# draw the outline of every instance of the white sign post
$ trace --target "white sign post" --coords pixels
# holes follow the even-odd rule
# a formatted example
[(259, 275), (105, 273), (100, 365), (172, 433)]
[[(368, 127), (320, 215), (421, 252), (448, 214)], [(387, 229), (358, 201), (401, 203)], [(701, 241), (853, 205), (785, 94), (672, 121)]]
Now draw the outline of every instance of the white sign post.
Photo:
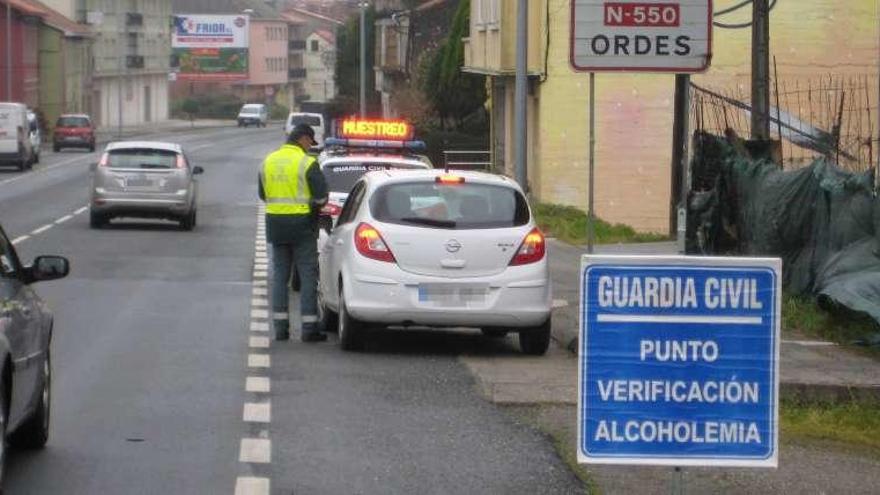
[(589, 72), (609, 71), (691, 73), (707, 70), (711, 57), (712, 21), (712, 0), (645, 0), (633, 1), (571, 0), (571, 65), (576, 71)]

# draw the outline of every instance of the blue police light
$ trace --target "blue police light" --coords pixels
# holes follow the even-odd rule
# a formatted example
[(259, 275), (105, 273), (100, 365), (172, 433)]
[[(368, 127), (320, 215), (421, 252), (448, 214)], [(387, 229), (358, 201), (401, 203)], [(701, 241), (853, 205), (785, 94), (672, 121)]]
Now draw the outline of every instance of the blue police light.
[(427, 147), (425, 142), (416, 140), (408, 141), (380, 140), (355, 139), (337, 138), (327, 138), (324, 142), (325, 147), (339, 147), (362, 148), (385, 149), (403, 149), (411, 151), (425, 151)]

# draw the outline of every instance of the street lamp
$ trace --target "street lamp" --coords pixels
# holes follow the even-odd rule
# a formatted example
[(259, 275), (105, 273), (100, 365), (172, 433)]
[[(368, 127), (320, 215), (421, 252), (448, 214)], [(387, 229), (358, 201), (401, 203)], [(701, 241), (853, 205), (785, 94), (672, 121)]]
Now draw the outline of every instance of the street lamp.
[(11, 17), (12, 13), (11, 8), (11, 1), (7, 0), (6, 3), (6, 61), (7, 65), (6, 76), (6, 101), (12, 101), (12, 48), (11, 25)]
[[(248, 48), (248, 64), (247, 62), (248, 72), (246, 78), (243, 83), (242, 100), (243, 103), (247, 103), (248, 101), (249, 77), (250, 79), (252, 59), (250, 61), (250, 49)], [(242, 13), (248, 17), (248, 46), (249, 48), (250, 42), (251, 17), (255, 12), (255, 10), (251, 8), (242, 9)]]
[(366, 1), (362, 1), (357, 4), (360, 9), (360, 115), (362, 118), (366, 117), (366, 36), (366, 9), (371, 5)]

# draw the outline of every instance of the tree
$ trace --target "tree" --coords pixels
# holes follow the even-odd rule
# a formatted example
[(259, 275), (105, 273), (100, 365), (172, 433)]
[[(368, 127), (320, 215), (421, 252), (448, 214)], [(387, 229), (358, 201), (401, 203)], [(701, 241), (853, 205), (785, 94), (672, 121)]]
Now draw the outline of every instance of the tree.
[(460, 128), (465, 118), (482, 107), (486, 100), (485, 76), (464, 73), (460, 70), (464, 62), (464, 47), (461, 39), (467, 35), (469, 27), (470, 0), (462, 0), (456, 12), (448, 36), (432, 56), (426, 58), (425, 65), (421, 70), (424, 93), (428, 95), (441, 122), (441, 126), (445, 127), (448, 119), (453, 119), (456, 126)]
[(194, 127), (194, 120), (195, 116), (199, 111), (199, 105), (198, 101), (193, 98), (188, 98), (184, 100), (181, 106), (181, 110), (188, 115), (191, 122), (191, 127)]
[[(337, 29), (337, 54), (335, 62), (334, 79), (336, 84), (338, 96), (336, 103), (336, 107), (350, 107), (352, 100), (356, 105), (352, 108), (346, 108), (347, 113), (356, 113), (360, 89), (360, 24), (359, 15), (351, 17), (348, 22)], [(368, 72), (366, 79), (367, 106), (369, 111), (379, 107), (379, 99), (375, 87), (375, 78), (373, 74), (375, 41), (375, 29), (376, 11), (372, 6), (367, 9), (365, 18), (366, 30), (366, 64)]]

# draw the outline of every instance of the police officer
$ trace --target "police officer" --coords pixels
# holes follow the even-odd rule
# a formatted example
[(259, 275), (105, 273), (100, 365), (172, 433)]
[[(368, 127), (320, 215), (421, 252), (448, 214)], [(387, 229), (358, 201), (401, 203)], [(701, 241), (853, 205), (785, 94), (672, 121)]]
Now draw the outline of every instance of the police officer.
[(328, 339), (317, 327), (317, 217), (316, 212), (327, 202), (328, 190), (325, 179), (314, 157), (307, 154), (308, 149), (316, 144), (314, 131), (310, 125), (300, 124), (293, 129), (286, 144), (266, 157), (263, 163), (259, 177), (259, 196), (266, 204), (267, 241), (272, 245), (272, 276), (271, 293), (273, 326), (276, 340), (289, 340), (288, 286), (294, 265), (300, 277), (301, 315), (302, 324), (301, 335), (302, 342), (319, 342)]

